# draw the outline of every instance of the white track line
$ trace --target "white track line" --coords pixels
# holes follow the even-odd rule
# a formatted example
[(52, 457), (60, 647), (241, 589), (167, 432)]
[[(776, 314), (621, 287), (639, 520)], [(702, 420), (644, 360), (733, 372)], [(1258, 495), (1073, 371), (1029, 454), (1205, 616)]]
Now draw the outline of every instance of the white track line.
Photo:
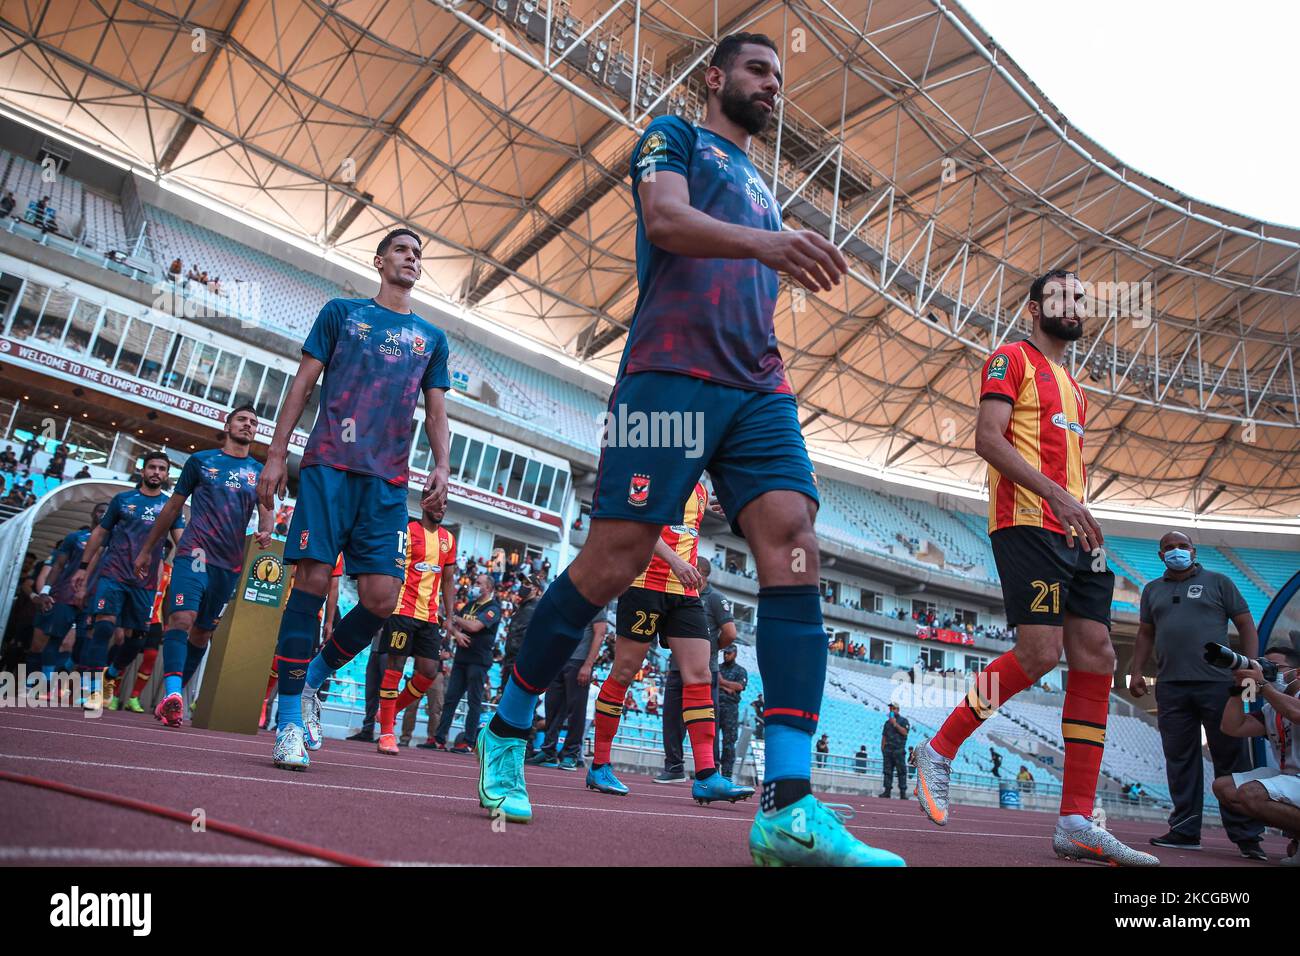
[(187, 851), (110, 849), (82, 847), (0, 847), (0, 861), (11, 864), (36, 863), (91, 864), (114, 866), (153, 865), (268, 866), (333, 866), (325, 861), (302, 857), (259, 854), (208, 853)]
[[(407, 796), (422, 799), (478, 803), (477, 798), (451, 795), (311, 782), (298, 775), (285, 774), (283, 779), (271, 777), (264, 778), (231, 774), (86, 761), (49, 757), (0, 753), (0, 758), (142, 772), (290, 786), (368, 793), (386, 796)], [(752, 824), (750, 816), (708, 815), (701, 813), (681, 813), (605, 807), (534, 803), (535, 808), (638, 816), (675, 818), (714, 823), (718, 822)], [(931, 828), (868, 826), (849, 824), (849, 829), (869, 831), (925, 833), (942, 836), (943, 831)], [(984, 832), (952, 831), (961, 835), (1005, 839), (1042, 839), (1041, 836)]]

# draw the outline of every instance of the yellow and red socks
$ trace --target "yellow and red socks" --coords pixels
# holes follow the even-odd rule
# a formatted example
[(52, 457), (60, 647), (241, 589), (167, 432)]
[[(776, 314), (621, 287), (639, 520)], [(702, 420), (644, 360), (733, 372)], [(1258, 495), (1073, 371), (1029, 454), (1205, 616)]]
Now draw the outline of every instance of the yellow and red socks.
[(397, 709), (396, 704), (399, 693), (398, 689), (402, 678), (403, 670), (386, 669), (383, 674), (379, 694), (378, 720), (381, 734), (393, 734)]
[(422, 699), (436, 678), (428, 677), (416, 671), (408, 680), (401, 693), (396, 699), (394, 710), (399, 713), (405, 711), (408, 707)]
[(1103, 754), (1112, 676), (1108, 674), (1084, 672), (1072, 669), (1067, 673), (1067, 688), (1062, 714), (1062, 732), (1064, 740), (1065, 759), (1060, 810), (1061, 816), (1074, 815), (1090, 818), (1093, 812), (1097, 782)]
[(953, 759), (963, 742), (1008, 699), (1031, 685), (1033, 681), (1025, 672), (1012, 652), (1007, 652), (996, 659), (983, 671), (978, 674), (967, 693), (966, 699), (951, 713), (930, 743), (933, 750), (949, 760)]
[(617, 681), (611, 676), (606, 679), (602, 685), (595, 704), (595, 734), (593, 760), (593, 766), (597, 767), (609, 763), (612, 741), (619, 727), (628, 685)]
[(692, 747), (696, 779), (706, 779), (717, 771), (714, 756), (714, 741), (716, 734), (716, 723), (710, 683), (684, 684), (682, 690), (682, 716)]
[(144, 691), (146, 686), (152, 675), (154, 666), (159, 653), (157, 648), (145, 648), (142, 657), (129, 698), (138, 698)]

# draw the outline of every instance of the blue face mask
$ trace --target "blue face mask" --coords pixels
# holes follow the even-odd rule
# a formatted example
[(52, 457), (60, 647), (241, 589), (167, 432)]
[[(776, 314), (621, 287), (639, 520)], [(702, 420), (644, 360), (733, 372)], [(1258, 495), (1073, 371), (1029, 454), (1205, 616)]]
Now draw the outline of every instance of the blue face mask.
[(477, 601), (481, 595), (481, 589), (476, 586), (469, 588), (468, 595), (470, 601)]
[(1162, 556), (1164, 562), (1171, 570), (1180, 571), (1188, 569), (1192, 563), (1192, 555), (1190, 549), (1180, 548), (1174, 548), (1165, 552)]

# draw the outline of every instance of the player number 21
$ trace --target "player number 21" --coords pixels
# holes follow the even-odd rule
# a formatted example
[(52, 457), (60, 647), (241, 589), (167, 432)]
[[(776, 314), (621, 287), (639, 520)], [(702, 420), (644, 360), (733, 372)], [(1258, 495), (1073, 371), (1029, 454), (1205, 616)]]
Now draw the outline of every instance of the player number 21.
[(1060, 614), (1060, 582), (1047, 583), (1041, 580), (1034, 580), (1029, 583), (1036, 589), (1037, 593), (1030, 607), (1032, 613), (1049, 613), (1045, 601), (1046, 597), (1050, 592), (1052, 604), (1050, 614)]

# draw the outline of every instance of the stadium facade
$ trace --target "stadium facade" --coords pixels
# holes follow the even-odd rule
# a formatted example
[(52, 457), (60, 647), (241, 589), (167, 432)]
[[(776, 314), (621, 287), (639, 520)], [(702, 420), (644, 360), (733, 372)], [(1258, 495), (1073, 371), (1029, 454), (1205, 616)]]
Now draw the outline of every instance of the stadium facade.
[[(698, 73), (715, 37), (736, 28), (768, 32), (786, 50), (787, 95), (777, 128), (755, 142), (754, 156), (793, 227), (817, 229), (842, 244), (854, 270), (839, 298), (783, 292), (776, 325), (820, 479), (826, 629), (891, 668), (975, 670), (1006, 649), (996, 575), (984, 530), (983, 465), (972, 450), (976, 372), (989, 350), (1020, 333), (1029, 278), (1051, 266), (1072, 267), (1092, 288), (1099, 313), (1069, 362), (1090, 395), (1089, 494), (1103, 518), (1119, 583), (1114, 610), (1123, 676), (1142, 584), (1159, 572), (1154, 541), (1168, 527), (1194, 528), (1204, 563), (1234, 576), (1257, 616), (1296, 567), (1300, 415), (1292, 338), (1300, 310), (1300, 234), (1184, 197), (1081, 137), (960, 7), (909, 0), (887, 4), (726, 3), (688, 12), (653, 3), (541, 6), (521, 0), (438, 3), (376, 5), (362, 23), (347, 4), (298, 7), (285, 25), (268, 3), (206, 8), (191, 21), (145, 6), (129, 22), (86, 3), (6, 11), (0, 43), (0, 191), (13, 190), (17, 205), (0, 224), (0, 450), (35, 435), (43, 442), (33, 476), (60, 442), (101, 481), (128, 476), (148, 448), (167, 447), (176, 463), (208, 444), (228, 408), (249, 401), (260, 411), (265, 443), (311, 321), (327, 298), (373, 293), (369, 258), (378, 236), (399, 220), (428, 236), (419, 302), (452, 339), (452, 481), (449, 517), (467, 554), (487, 556), (498, 545), (563, 565), (583, 542), (602, 413), (636, 295), (626, 160), (636, 132), (658, 112), (698, 113)], [(757, 589), (747, 548), (710, 516), (701, 545), (743, 624), (752, 621)], [(30, 548), (45, 552), (67, 520), (36, 523)], [(417, 419), (411, 473), (418, 484), (430, 457)], [(126, 39), (89, 48), (77, 38), (100, 32)], [(300, 450), (315, 412), (311, 404), (294, 439)]]

